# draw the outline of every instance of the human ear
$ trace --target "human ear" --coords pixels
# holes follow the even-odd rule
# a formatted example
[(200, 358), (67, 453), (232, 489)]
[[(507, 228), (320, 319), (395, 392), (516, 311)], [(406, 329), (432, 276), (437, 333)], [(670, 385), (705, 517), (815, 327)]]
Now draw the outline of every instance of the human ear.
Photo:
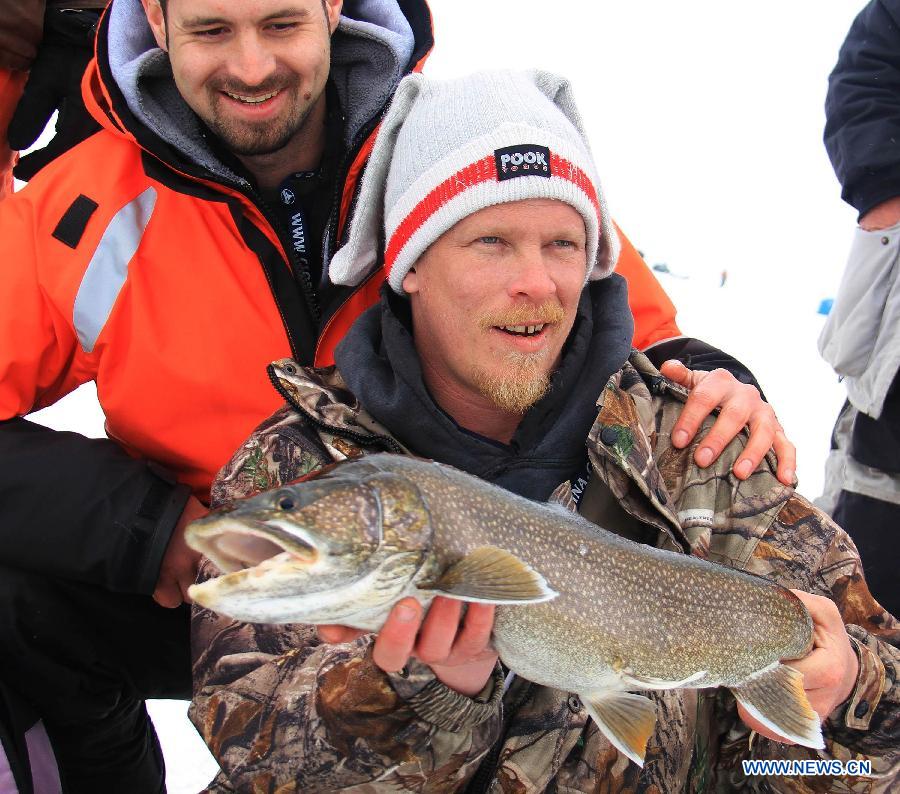
[(413, 267), (404, 277), (401, 284), (404, 291), (408, 294), (413, 294), (419, 292), (418, 275)]
[(167, 51), (167, 46), (166, 23), (165, 16), (158, 0), (141, 0), (142, 5), (152, 32), (158, 45), (162, 50)]
[(330, 33), (333, 34), (338, 25), (343, 4), (343, 0), (323, 0), (323, 4), (325, 8)]

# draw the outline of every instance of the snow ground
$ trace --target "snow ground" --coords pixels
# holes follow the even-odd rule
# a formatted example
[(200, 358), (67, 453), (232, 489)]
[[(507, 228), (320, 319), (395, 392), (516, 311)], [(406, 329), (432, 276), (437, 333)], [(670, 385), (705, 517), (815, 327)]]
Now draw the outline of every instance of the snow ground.
[[(756, 375), (791, 438), (798, 447), (798, 471), (801, 492), (812, 498), (821, 491), (823, 462), (827, 453), (832, 423), (843, 400), (843, 390), (829, 367), (820, 360), (814, 344), (825, 319), (815, 311), (822, 296), (806, 285), (785, 286), (754, 278), (752, 274), (734, 273), (725, 287), (719, 288), (715, 279), (659, 277), (679, 309), (679, 323), (686, 334), (704, 339), (741, 359)], [(167, 781), (170, 794), (197, 794), (216, 773), (216, 765), (196, 731), (186, 718), (186, 701), (153, 701), (148, 705), (163, 746), (168, 769)], [(103, 436), (103, 422), (92, 385), (87, 385), (48, 409), (33, 414), (31, 418), (58, 429), (73, 429), (94, 437)]]

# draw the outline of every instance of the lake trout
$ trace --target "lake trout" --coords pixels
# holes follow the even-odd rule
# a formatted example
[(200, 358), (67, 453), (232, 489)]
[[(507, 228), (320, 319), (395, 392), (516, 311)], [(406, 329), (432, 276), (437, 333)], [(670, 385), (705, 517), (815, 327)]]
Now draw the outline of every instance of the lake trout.
[(600, 729), (620, 751), (640, 765), (656, 721), (655, 704), (633, 691), (726, 686), (749, 712), (780, 735), (809, 747), (824, 747), (819, 719), (804, 695), (802, 675), (780, 661), (804, 657), (812, 647), (813, 624), (805, 606), (788, 590), (767, 580), (693, 557), (637, 544), (605, 530), (561, 506), (533, 502), (445, 465), (399, 455), (378, 454), (339, 463), (312, 477), (226, 505), (187, 526), (186, 542), (211, 560), (225, 574), (189, 588), (193, 601), (237, 620), (261, 623), (340, 624), (377, 632), (396, 601), (412, 594), (426, 607), (435, 596), (497, 605), (492, 641), (502, 661), (518, 675), (536, 683), (577, 694)]

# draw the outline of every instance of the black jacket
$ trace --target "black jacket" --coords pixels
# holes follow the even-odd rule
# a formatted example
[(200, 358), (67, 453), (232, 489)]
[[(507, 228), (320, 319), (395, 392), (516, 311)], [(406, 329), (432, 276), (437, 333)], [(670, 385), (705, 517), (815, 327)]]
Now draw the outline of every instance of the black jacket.
[(861, 216), (887, 199), (900, 195), (900, 0), (874, 0), (865, 7), (852, 24), (830, 77), (825, 107), (826, 114), (825, 145), (842, 189), (842, 198), (856, 209)]

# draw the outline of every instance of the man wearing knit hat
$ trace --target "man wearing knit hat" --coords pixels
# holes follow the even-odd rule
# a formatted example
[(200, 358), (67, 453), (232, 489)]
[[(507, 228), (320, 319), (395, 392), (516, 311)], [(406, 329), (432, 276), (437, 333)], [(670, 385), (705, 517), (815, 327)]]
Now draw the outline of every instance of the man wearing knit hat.
[[(553, 75), (496, 73), (440, 83), (413, 76), (403, 81), (376, 141), (348, 242), (330, 266), (333, 280), (354, 285), (383, 264), (389, 273), (380, 304), (361, 316), (336, 351), (336, 367), (315, 370), (284, 361), (269, 374), (288, 404), (258, 428), (222, 471), (213, 487), (214, 505), (279, 485), (337, 460), (386, 449), (434, 458), (534, 500), (558, 499), (604, 527), (637, 541), (707, 558), (771, 578), (799, 591), (816, 624), (816, 646), (799, 662), (808, 699), (826, 725), (823, 758), (867, 758), (877, 779), (864, 781), (868, 791), (889, 791), (900, 777), (896, 755), (900, 685), (884, 672), (900, 664), (900, 624), (869, 596), (855, 548), (843, 531), (778, 480), (769, 457), (744, 481), (731, 472), (742, 442), (732, 443), (714, 466), (700, 470), (690, 449), (677, 451), (669, 440), (686, 393), (630, 348), (632, 328), (623, 279), (615, 274), (617, 239), (567, 83)], [(436, 598), (423, 621), (422, 606), (409, 597), (398, 604), (377, 636), (341, 627), (251, 626), (194, 607), (195, 689), (191, 717), (222, 767), (221, 788), (260, 791), (617, 791), (732, 790), (743, 757), (813, 759), (818, 753), (750, 734), (770, 734), (738, 708), (727, 691), (670, 690), (651, 692), (659, 719), (641, 768), (619, 752), (595, 725), (577, 696), (503, 674), (490, 641), (494, 607), (471, 603), (463, 618), (460, 602)], [(833, 788), (852, 791), (862, 781), (837, 774)], [(218, 575), (212, 563), (203, 562), (200, 579)]]

